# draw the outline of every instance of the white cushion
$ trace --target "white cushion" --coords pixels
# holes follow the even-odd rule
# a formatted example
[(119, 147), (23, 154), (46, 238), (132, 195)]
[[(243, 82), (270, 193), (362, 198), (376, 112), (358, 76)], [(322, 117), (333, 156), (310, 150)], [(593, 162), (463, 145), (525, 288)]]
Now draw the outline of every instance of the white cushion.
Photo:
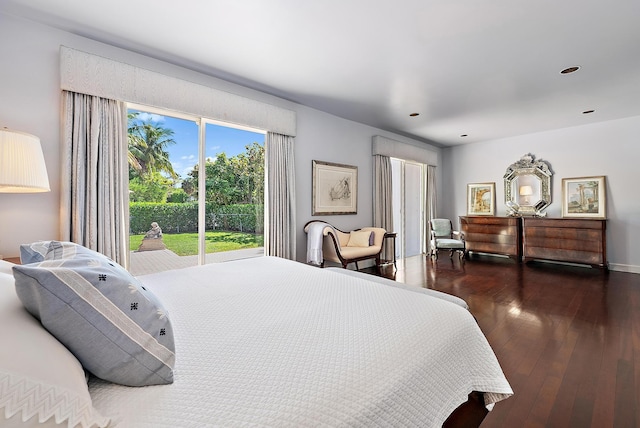
[(104, 427), (109, 423), (109, 419), (102, 416), (93, 408), (87, 385), (84, 371), (78, 360), (54, 337), (43, 328), (38, 321), (25, 310), (15, 293), (13, 276), (5, 272), (11, 264), (2, 260), (0, 267), (0, 347), (0, 427)]
[(341, 250), (341, 255), (346, 259), (352, 259), (357, 258), (374, 255), (380, 251), (380, 247), (369, 246), (371, 247), (343, 247)]
[(465, 245), (462, 241), (453, 239), (443, 238), (437, 238), (436, 240), (437, 246), (438, 248), (445, 249), (464, 249)]
[(4, 273), (8, 275), (12, 276), (12, 269), (14, 265), (15, 264), (4, 260), (0, 260), (0, 273)]
[(347, 246), (350, 247), (366, 247), (370, 246), (370, 240), (372, 233), (371, 231), (351, 231), (349, 240)]

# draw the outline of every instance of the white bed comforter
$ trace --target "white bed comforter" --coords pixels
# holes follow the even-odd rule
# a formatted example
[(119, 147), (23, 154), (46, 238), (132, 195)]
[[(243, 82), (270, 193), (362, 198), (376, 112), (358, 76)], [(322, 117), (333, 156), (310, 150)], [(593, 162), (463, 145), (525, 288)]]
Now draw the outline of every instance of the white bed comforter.
[(176, 343), (175, 383), (168, 385), (137, 388), (120, 386), (92, 378), (90, 388), (95, 407), (104, 415), (112, 417), (119, 427), (165, 427), (256, 426), (289, 427), (345, 426), (358, 427), (387, 426), (439, 426), (472, 390), (487, 392), (484, 402), (491, 404), (513, 394), (487, 341), (469, 312), (456, 304), (432, 296), (278, 258), (264, 257), (146, 275), (139, 278), (163, 301), (172, 319)]

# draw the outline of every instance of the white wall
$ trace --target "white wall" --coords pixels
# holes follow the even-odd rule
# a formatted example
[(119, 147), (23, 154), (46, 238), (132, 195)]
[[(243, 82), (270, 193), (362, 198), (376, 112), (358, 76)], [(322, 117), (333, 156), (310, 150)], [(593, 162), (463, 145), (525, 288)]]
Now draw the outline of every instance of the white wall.
[(343, 119), (272, 96), (131, 52), (25, 20), (0, 13), (0, 57), (3, 63), (0, 74), (0, 126), (31, 133), (41, 138), (52, 191), (45, 194), (20, 195), (0, 194), (0, 253), (6, 257), (18, 256), (19, 244), (40, 239), (59, 239), (60, 157), (60, 122), (59, 46), (63, 45), (197, 83), (296, 111), (298, 122), (295, 152), (297, 201), (297, 258), (304, 261), (306, 248), (306, 237), (301, 227), (311, 218), (311, 163), (313, 159), (358, 166), (358, 215), (317, 217), (335, 223), (338, 227), (347, 229), (372, 224), (372, 171), (371, 148), (372, 136), (379, 135), (421, 147), (427, 147), (439, 153), (440, 149), (391, 133)]
[[(404, 143), (431, 148), (439, 153), (439, 149), (373, 128), (369, 126), (356, 123), (308, 108), (300, 106), (297, 108), (298, 118), (298, 135), (304, 135), (304, 144), (298, 144), (301, 138), (296, 138), (296, 150), (295, 154), (296, 168), (297, 220), (299, 230), (311, 219), (317, 219), (329, 222), (338, 228), (346, 231), (372, 224), (373, 216), (373, 169), (371, 145), (373, 135), (381, 135)], [(312, 216), (312, 159), (358, 166), (358, 194), (357, 207), (358, 215), (334, 215)], [(304, 260), (306, 252), (306, 234), (297, 234), (297, 260)], [(365, 266), (366, 261), (360, 265)]]
[(440, 214), (455, 219), (466, 213), (466, 184), (477, 182), (495, 182), (497, 215), (505, 215), (503, 176), (507, 167), (527, 153), (533, 154), (535, 158), (548, 161), (554, 174), (552, 180), (552, 203), (547, 210), (549, 217), (561, 217), (562, 178), (605, 175), (607, 180), (607, 255), (612, 269), (640, 273), (640, 200), (637, 183), (640, 178), (638, 134), (640, 136), (640, 116), (592, 124), (449, 148), (442, 150), (444, 175), (444, 194), (448, 195), (440, 206)]

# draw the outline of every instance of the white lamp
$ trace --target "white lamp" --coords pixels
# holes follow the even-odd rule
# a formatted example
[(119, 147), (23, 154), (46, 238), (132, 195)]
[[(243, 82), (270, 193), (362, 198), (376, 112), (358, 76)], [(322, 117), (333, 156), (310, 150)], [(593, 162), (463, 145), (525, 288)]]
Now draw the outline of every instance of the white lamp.
[(0, 129), (0, 193), (25, 193), (48, 192), (50, 189), (45, 162), (39, 138), (29, 134), (5, 129)]
[(522, 202), (526, 205), (530, 204), (529, 200), (529, 196), (533, 195), (533, 190), (531, 186), (525, 185), (526, 186), (521, 186), (519, 189), (519, 194), (524, 197), (524, 201)]

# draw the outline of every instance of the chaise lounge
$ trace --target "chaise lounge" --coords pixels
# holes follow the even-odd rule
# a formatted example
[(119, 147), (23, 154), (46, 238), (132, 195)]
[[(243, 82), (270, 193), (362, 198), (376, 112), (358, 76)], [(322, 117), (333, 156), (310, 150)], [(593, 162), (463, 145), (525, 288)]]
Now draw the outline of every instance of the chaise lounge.
[[(307, 239), (312, 240), (316, 239), (319, 243), (319, 236), (309, 236), (322, 233), (321, 260), (317, 260), (315, 263), (323, 267), (326, 261), (329, 261), (341, 264), (346, 269), (348, 264), (355, 263), (356, 270), (359, 270), (358, 262), (371, 259), (375, 259), (375, 265), (379, 269), (383, 241), (386, 230), (382, 228), (372, 227), (366, 227), (348, 232), (345, 232), (325, 222), (318, 220), (312, 220), (305, 225), (304, 230), (308, 234)], [(313, 263), (313, 260), (306, 260)]]

